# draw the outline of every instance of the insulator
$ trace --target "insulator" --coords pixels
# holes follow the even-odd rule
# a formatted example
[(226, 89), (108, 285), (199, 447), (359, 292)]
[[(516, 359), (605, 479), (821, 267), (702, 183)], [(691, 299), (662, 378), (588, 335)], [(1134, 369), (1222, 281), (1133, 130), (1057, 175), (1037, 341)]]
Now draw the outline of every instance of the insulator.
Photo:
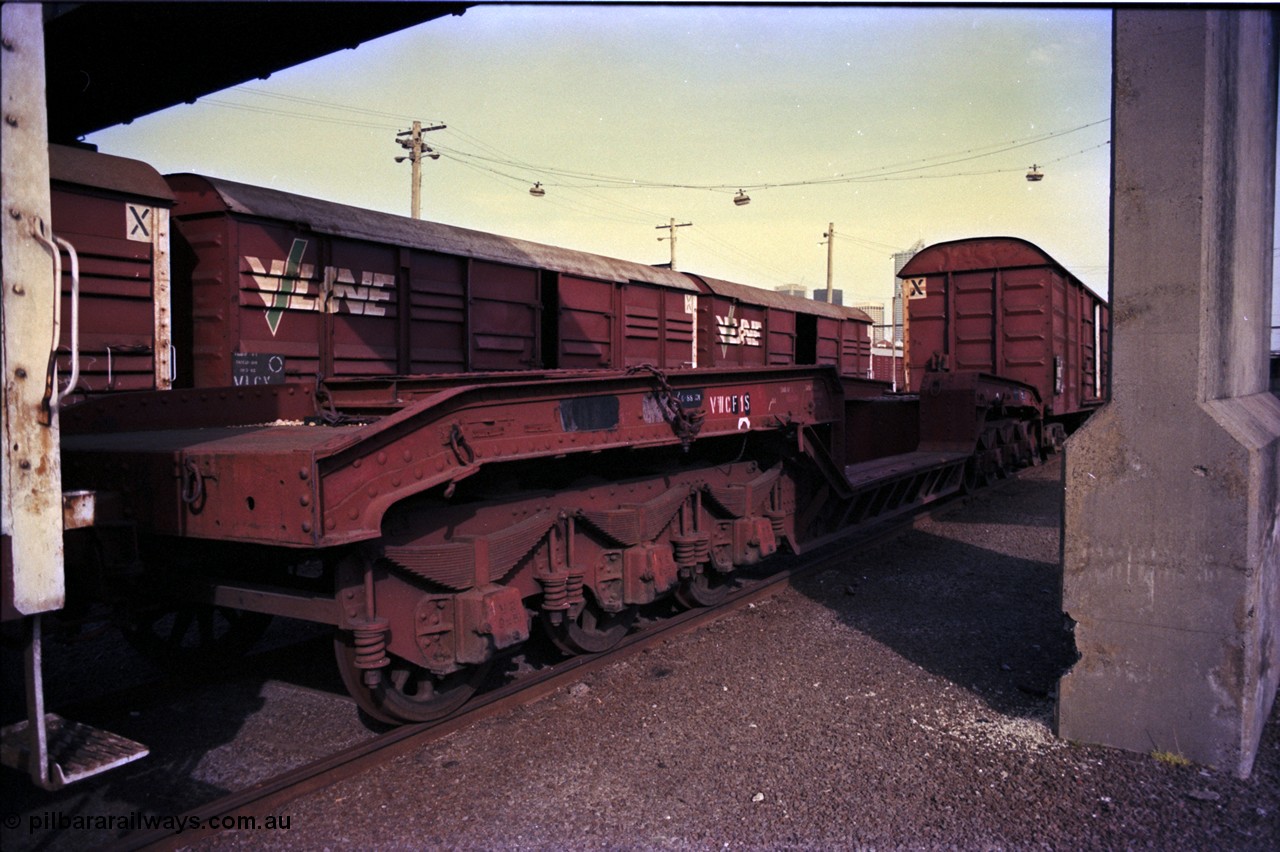
[(353, 635), (355, 654), (355, 667), (364, 670), (364, 683), (371, 688), (376, 687), (382, 678), (377, 670), (387, 666), (390, 662), (385, 653), (387, 632), (390, 623), (384, 618), (378, 617), (361, 621), (353, 626)]

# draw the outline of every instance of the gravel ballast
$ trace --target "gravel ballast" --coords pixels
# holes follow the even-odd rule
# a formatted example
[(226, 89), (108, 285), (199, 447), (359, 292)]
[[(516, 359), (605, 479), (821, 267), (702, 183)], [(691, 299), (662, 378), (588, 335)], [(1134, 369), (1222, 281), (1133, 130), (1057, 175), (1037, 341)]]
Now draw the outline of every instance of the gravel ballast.
[(1074, 661), (1074, 644), (1060, 607), (1061, 464), (1057, 460), (917, 523), (914, 529), (887, 544), (847, 549), (838, 563), (766, 600), (628, 659), (547, 698), (474, 726), (357, 778), (337, 784), (285, 807), (289, 830), (232, 832), (197, 841), (196, 849), (270, 845), (303, 848), (612, 849), (1081, 848), (1280, 849), (1280, 713), (1273, 709), (1250, 779), (1175, 759), (1067, 743), (1051, 733), (1056, 679)]

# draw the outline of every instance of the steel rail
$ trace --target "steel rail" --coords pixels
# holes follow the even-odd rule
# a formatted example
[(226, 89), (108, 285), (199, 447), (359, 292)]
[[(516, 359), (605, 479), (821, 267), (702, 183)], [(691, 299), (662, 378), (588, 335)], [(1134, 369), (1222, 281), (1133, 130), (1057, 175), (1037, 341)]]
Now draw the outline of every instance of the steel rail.
[(235, 828), (224, 826), (224, 820), (263, 819), (279, 812), (281, 805), (355, 776), (485, 719), (536, 701), (595, 672), (626, 659), (672, 637), (701, 628), (775, 594), (795, 580), (819, 572), (847, 558), (848, 544), (873, 545), (905, 532), (918, 520), (955, 504), (951, 499), (925, 506), (921, 511), (860, 529), (805, 554), (787, 557), (793, 564), (761, 578), (749, 580), (714, 606), (683, 611), (629, 634), (615, 648), (596, 654), (580, 654), (476, 696), (453, 715), (438, 721), (408, 724), (187, 811), (173, 823), (199, 828), (162, 828), (132, 833), (106, 848), (112, 850), (179, 849), (198, 839)]

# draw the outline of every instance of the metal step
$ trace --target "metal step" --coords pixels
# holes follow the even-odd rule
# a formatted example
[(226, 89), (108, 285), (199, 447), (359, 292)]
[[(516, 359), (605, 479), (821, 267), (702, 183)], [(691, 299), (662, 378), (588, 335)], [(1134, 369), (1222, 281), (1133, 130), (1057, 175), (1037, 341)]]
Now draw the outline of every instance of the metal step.
[[(80, 723), (66, 720), (53, 713), (46, 713), (44, 717), (48, 759), (47, 785), (49, 789), (57, 789), (79, 780), (90, 777), (146, 756), (150, 752), (147, 747), (124, 737)], [(34, 779), (44, 775), (31, 765), (31, 735), (29, 719), (4, 727), (0, 734), (0, 764), (30, 773)]]

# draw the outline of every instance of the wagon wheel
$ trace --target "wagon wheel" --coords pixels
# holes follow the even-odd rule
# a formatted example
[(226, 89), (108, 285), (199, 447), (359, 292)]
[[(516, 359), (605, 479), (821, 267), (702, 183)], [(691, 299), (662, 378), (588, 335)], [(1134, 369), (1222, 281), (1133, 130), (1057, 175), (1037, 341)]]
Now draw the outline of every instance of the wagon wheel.
[(335, 633), (335, 650), (339, 672), (345, 686), (360, 708), (372, 718), (391, 724), (432, 721), (445, 717), (463, 705), (476, 691), (488, 672), (490, 663), (485, 662), (448, 675), (439, 676), (424, 668), (389, 654), (390, 664), (379, 670), (379, 683), (372, 689), (364, 683), (364, 670), (357, 667), (352, 633), (340, 630)]
[(636, 618), (636, 609), (627, 608), (618, 613), (610, 613), (600, 608), (589, 596), (576, 618), (566, 613), (558, 623), (553, 623), (550, 613), (544, 611), (541, 615), (542, 623), (553, 643), (567, 655), (600, 653), (615, 647), (625, 636)]
[(193, 666), (220, 659), (234, 658), (248, 652), (264, 634), (272, 619), (270, 615), (205, 604), (180, 604), (146, 609), (129, 613), (122, 627), (124, 637), (136, 651), (154, 661), (169, 666), (178, 665)]
[(689, 579), (682, 582), (675, 592), (676, 600), (687, 609), (715, 606), (724, 601), (735, 582), (729, 575), (705, 569), (698, 571)]

